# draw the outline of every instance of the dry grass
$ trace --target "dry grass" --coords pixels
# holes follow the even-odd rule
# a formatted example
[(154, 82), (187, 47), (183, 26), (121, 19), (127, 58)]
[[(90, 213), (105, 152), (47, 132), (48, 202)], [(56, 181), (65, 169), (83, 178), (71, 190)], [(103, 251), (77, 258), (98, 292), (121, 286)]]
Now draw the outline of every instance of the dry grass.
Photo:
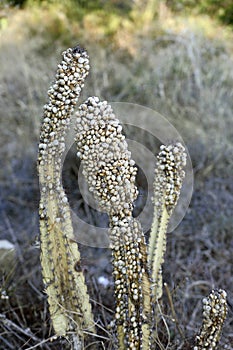
[[(183, 137), (191, 155), (195, 178), (194, 194), (188, 211), (179, 227), (168, 236), (168, 246), (164, 274), (173, 305), (169, 304), (166, 290), (160, 307), (162, 315), (158, 323), (162, 349), (190, 349), (201, 320), (201, 300), (213, 288), (224, 288), (228, 293), (229, 306), (233, 304), (232, 286), (233, 282), (232, 256), (233, 252), (233, 223), (232, 219), (233, 205), (232, 161), (233, 157), (233, 120), (232, 116), (233, 102), (233, 77), (231, 48), (224, 41), (207, 38), (186, 25), (187, 30), (168, 30), (164, 25), (158, 32), (158, 24), (146, 36), (132, 31), (132, 27), (123, 26), (124, 42), (118, 30), (111, 39), (103, 32), (95, 44), (88, 35), (88, 20), (84, 32), (77, 25), (71, 28), (67, 18), (59, 19), (66, 23), (66, 36), (61, 32), (55, 40), (50, 28), (54, 26), (53, 21), (48, 18), (47, 25), (35, 31), (35, 22), (30, 25), (30, 13), (17, 12), (9, 15), (8, 28), (1, 32), (0, 70), (0, 136), (0, 155), (1, 159), (0, 178), (0, 239), (7, 239), (15, 244), (17, 256), (15, 266), (10, 273), (0, 275), (1, 281), (0, 349), (61, 349), (61, 340), (49, 341), (52, 332), (41, 278), (38, 249), (31, 246), (38, 232), (37, 211), (39, 192), (36, 168), (37, 144), (42, 107), (46, 100), (46, 93), (61, 52), (65, 46), (77, 44), (73, 40), (76, 35), (87, 48), (91, 58), (92, 71), (83, 96), (97, 95), (110, 101), (125, 101), (143, 104), (158, 111), (169, 119)], [(81, 247), (84, 265), (96, 319), (99, 323), (100, 349), (111, 349), (113, 345), (112, 336), (107, 326), (112, 318), (114, 309), (111, 273), (110, 254), (108, 250)], [(101, 225), (107, 225), (105, 216), (99, 216), (84, 203), (77, 188), (77, 161), (70, 152), (66, 164), (64, 182), (69, 192), (71, 202), (86, 220), (94, 220)], [(232, 349), (233, 337), (233, 312), (230, 306), (220, 348)], [(98, 283), (98, 276), (105, 276), (111, 282), (107, 288)], [(172, 305), (176, 313), (178, 325), (173, 320)], [(23, 29), (19, 29), (24, 20), (26, 24)], [(41, 12), (35, 15), (41, 19)], [(55, 21), (56, 17), (53, 12), (52, 17)]]

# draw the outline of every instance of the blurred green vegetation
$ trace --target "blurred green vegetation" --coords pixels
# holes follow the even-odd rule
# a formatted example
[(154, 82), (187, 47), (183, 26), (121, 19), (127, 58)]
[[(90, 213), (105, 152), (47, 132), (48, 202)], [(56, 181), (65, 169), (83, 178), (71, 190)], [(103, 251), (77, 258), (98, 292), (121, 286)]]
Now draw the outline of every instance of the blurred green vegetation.
[(233, 1), (231, 0), (176, 0), (167, 0), (166, 2), (169, 7), (173, 10), (178, 12), (186, 10), (187, 11), (194, 10), (198, 13), (207, 14), (215, 18), (220, 19), (223, 23), (233, 25)]
[[(15, 14), (14, 21), (17, 21), (23, 36), (33, 37), (38, 40), (38, 52), (43, 51), (44, 55), (49, 47), (56, 42), (61, 43), (64, 47), (68, 46), (71, 41), (75, 41), (77, 37), (82, 37), (84, 42), (88, 41), (97, 42), (103, 46), (110, 45), (117, 47), (119, 40), (123, 40), (127, 37), (129, 43), (132, 35), (137, 34), (144, 34), (149, 28), (156, 27), (156, 20), (158, 13), (158, 0), (136, 1), (126, 0), (128, 1), (116, 0), (107, 1), (105, 0), (90, 1), (78, 0), (69, 0), (65, 1), (51, 0), (47, 1), (41, 0), (15, 0), (11, 1), (3, 0), (0, 21), (0, 29), (6, 28), (8, 24), (8, 19), (12, 20), (13, 16), (9, 16), (5, 14), (4, 7)], [(9, 21), (9, 25), (12, 26)]]
[[(144, 1), (140, 0), (128, 0), (124, 1), (120, 0), (92, 0), (88, 1), (80, 0), (2, 0), (2, 8), (8, 7), (13, 11), (23, 13), (23, 19), (21, 19), (21, 30), (28, 33), (29, 37), (46, 38), (43, 45), (40, 45), (38, 51), (48, 49), (50, 44), (59, 41), (65, 47), (69, 45), (70, 41), (76, 40), (77, 37), (81, 37), (86, 41), (90, 39), (94, 42), (98, 42), (106, 47), (110, 44), (116, 47), (119, 47), (119, 42), (127, 39), (129, 46), (134, 46), (132, 36), (150, 36), (157, 37), (164, 32), (164, 23), (169, 18), (171, 27), (177, 26), (177, 18), (180, 16), (187, 20), (192, 16), (193, 27), (204, 30), (205, 36), (209, 30), (209, 37), (215, 36), (216, 31), (215, 24), (209, 22), (211, 18), (215, 21), (221, 20), (227, 25), (233, 25), (233, 2), (230, 0), (219, 1), (221, 0), (174, 0), (148, 0)], [(0, 28), (6, 28), (8, 21), (8, 17), (4, 15), (4, 11), (0, 12)], [(131, 47), (127, 50), (132, 53), (133, 49)], [(177, 27), (182, 27), (182, 20)], [(168, 22), (165, 25), (165, 32), (167, 29)], [(203, 14), (208, 16), (201, 18)], [(177, 28), (179, 32), (181, 28)]]
[[(3, 0), (4, 5), (8, 4), (10, 6), (16, 6), (20, 8), (28, 8), (38, 6), (43, 7), (52, 5), (61, 6), (69, 12), (71, 8), (74, 15), (78, 15), (78, 18), (88, 12), (88, 13), (94, 11), (102, 9), (102, 10), (121, 13), (121, 14), (125, 13), (126, 14), (130, 11), (131, 7), (131, 1), (127, 0), (125, 1), (113, 0), (109, 1), (101, 0), (90, 0), (88, 1), (82, 0), (27, 0)], [(69, 15), (72, 15), (71, 11)]]
[(125, 0), (127, 1), (117, 0), (112, 0), (108, 1), (104, 0), (91, 0), (87, 1), (83, 0), (47, 0), (49, 1), (41, 0), (3, 0), (3, 3), (23, 8), (35, 6), (61, 5), (68, 11), (70, 16), (77, 19), (81, 18), (87, 13), (100, 10), (109, 13), (109, 12), (122, 15), (130, 15), (133, 9), (138, 6), (142, 8), (147, 6), (147, 3), (159, 4), (164, 3), (171, 9), (176, 12), (188, 12), (193, 11), (197, 13), (207, 14), (222, 21), (223, 23), (233, 25), (233, 4), (232, 0), (165, 0), (139, 1)]

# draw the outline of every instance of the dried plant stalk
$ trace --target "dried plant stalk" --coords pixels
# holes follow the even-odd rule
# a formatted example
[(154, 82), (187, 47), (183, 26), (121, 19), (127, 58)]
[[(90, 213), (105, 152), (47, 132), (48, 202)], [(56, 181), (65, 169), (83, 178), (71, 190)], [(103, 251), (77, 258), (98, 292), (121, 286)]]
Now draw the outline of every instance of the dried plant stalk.
[(61, 178), (62, 156), (65, 149), (65, 138), (70, 122), (70, 116), (77, 101), (86, 76), (89, 70), (89, 60), (86, 51), (78, 47), (63, 52), (63, 59), (58, 67), (55, 81), (48, 91), (49, 101), (44, 107), (44, 116), (40, 136), (38, 164), (39, 179), (41, 188), (40, 209), (41, 262), (43, 274), (43, 279), (48, 297), (50, 313), (55, 333), (60, 336), (65, 336), (68, 331), (77, 333), (77, 338), (74, 342), (78, 344), (84, 339), (83, 330), (95, 331), (92, 313), (83, 273), (75, 268), (80, 259), (77, 243), (74, 243), (74, 238), (69, 206), (67, 198), (62, 186)]
[(164, 256), (166, 248), (166, 237), (169, 220), (178, 200), (182, 184), (183, 179), (185, 175), (184, 170), (183, 170), (186, 164), (186, 155), (184, 147), (179, 143), (167, 146), (163, 145), (160, 148), (160, 152), (157, 158), (158, 164), (155, 171), (154, 194), (154, 216), (150, 235), (148, 260), (152, 271), (153, 288), (152, 289), (153, 297), (154, 301), (162, 297), (162, 265), (164, 261)]
[[(80, 106), (76, 115), (76, 137), (78, 156), (82, 159), (83, 173), (87, 180), (90, 190), (98, 201), (101, 210), (108, 213), (110, 222), (109, 233), (111, 244), (116, 305), (115, 322), (119, 350), (151, 350), (151, 334), (153, 330), (153, 303), (162, 296), (162, 267), (166, 245), (166, 234), (169, 220), (178, 200), (184, 176), (184, 169), (186, 162), (185, 148), (179, 143), (162, 147), (158, 156), (158, 165), (155, 171), (154, 198), (154, 217), (148, 247), (139, 221), (132, 217), (133, 203), (137, 196), (137, 189), (135, 185), (136, 170), (135, 163), (132, 159), (119, 121), (115, 116), (110, 105), (105, 101), (101, 102), (97, 97), (91, 97)], [(39, 179), (41, 188), (40, 211), (41, 262), (51, 318), (55, 332), (58, 336), (69, 336), (73, 349), (81, 350), (84, 346), (84, 333), (95, 333), (95, 327), (85, 280), (80, 267), (80, 254), (74, 237), (68, 200), (61, 183), (62, 159), (65, 148), (65, 137), (70, 124), (70, 118), (89, 70), (89, 61), (86, 51), (78, 47), (64, 51), (62, 62), (58, 66), (55, 82), (48, 91), (49, 101), (44, 108), (44, 117), (41, 129), (40, 138), (38, 164)], [(226, 293), (222, 290), (212, 291), (209, 297), (203, 300), (204, 308), (204, 319), (200, 333), (196, 338), (195, 350), (212, 350), (216, 348), (227, 312), (226, 301)]]
[(108, 213), (110, 221), (110, 234), (113, 262), (113, 270), (115, 285), (116, 311), (115, 317), (119, 349), (150, 349), (151, 314), (150, 278), (147, 263), (147, 249), (143, 233), (139, 222), (132, 217), (133, 203), (137, 195), (137, 190), (135, 186), (136, 167), (129, 151), (119, 121), (106, 101), (102, 102), (96, 97), (92, 97), (82, 104), (77, 112), (76, 137), (78, 153), (82, 160), (83, 168), (83, 173), (87, 180), (90, 190), (98, 201), (101, 209)]
[(212, 290), (208, 297), (203, 299), (203, 323), (201, 329), (200, 334), (196, 336), (196, 345), (193, 350), (214, 350), (217, 346), (220, 339), (223, 325), (226, 318), (227, 312), (227, 301), (226, 299), (227, 295), (225, 291), (221, 289), (217, 290)]

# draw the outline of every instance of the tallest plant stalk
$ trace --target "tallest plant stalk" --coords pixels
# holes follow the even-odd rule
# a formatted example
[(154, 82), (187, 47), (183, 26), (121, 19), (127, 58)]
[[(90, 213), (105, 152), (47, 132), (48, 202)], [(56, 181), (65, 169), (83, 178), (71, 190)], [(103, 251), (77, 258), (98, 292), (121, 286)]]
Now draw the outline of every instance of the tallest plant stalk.
[(91, 97), (78, 108), (76, 123), (78, 153), (82, 160), (83, 168), (83, 173), (87, 180), (90, 190), (98, 201), (101, 210), (108, 213), (110, 224), (109, 232), (112, 251), (116, 306), (115, 318), (119, 350), (132, 349), (137, 350), (141, 349), (146, 350), (150, 349), (152, 322), (152, 312), (150, 284), (150, 278), (147, 261), (147, 250), (144, 235), (139, 222), (133, 216), (133, 203), (137, 196), (137, 189), (135, 185), (136, 171), (135, 163), (132, 159), (119, 121), (115, 116), (111, 107), (106, 101), (101, 101), (96, 97)]
[(40, 207), (41, 259), (44, 283), (48, 297), (50, 314), (55, 332), (58, 336), (65, 335), (69, 332), (75, 334), (75, 348), (81, 348), (84, 336), (83, 331), (94, 332), (94, 324), (87, 289), (82, 271), (76, 271), (75, 267), (80, 259), (80, 254), (74, 239), (69, 206), (68, 201), (61, 182), (62, 158), (65, 148), (65, 138), (70, 122), (70, 116), (77, 101), (82, 87), (89, 70), (89, 59), (86, 52), (78, 47), (64, 51), (62, 63), (58, 65), (56, 80), (48, 91), (49, 101), (44, 107), (44, 116), (41, 129), (40, 138), (38, 164), (39, 178), (41, 190)]

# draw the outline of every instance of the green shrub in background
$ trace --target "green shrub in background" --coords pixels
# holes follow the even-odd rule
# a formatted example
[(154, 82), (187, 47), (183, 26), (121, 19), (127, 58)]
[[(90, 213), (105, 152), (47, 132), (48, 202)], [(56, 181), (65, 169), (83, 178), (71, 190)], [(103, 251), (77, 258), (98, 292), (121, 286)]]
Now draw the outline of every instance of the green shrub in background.
[(216, 18), (220, 19), (223, 23), (233, 25), (233, 2), (230, 0), (223, 0), (225, 1), (217, 0), (178, 0), (180, 1), (167, 0), (166, 3), (172, 10), (177, 11), (185, 11), (183, 10), (189, 11), (194, 9), (195, 10), (200, 13), (206, 13)]
[[(82, 0), (70, 0), (66, 1), (50, 0), (47, 1), (43, 0), (34, 1), (36, 0), (6, 0), (5, 3), (13, 6), (26, 7), (24, 6), (55, 4), (62, 4), (68, 8), (72, 7), (73, 13), (74, 15), (77, 14), (77, 9), (84, 15), (85, 13), (94, 11), (102, 9), (113, 12), (117, 12), (123, 14), (127, 14), (131, 11), (136, 7), (140, 6), (145, 7), (150, 3), (156, 3), (156, 1), (146, 1), (146, 5), (143, 1), (134, 2), (129, 0), (128, 1), (114, 0), (109, 1), (99, 0), (92, 0), (88, 1)], [(187, 11), (194, 10), (200, 13), (206, 13), (216, 18), (220, 19), (223, 23), (233, 25), (233, 2), (230, 0), (179, 0), (165, 0), (166, 5), (170, 8), (175, 11)], [(159, 1), (163, 3), (163, 0)]]
[(99, 0), (92, 0), (88, 1), (82, 0), (66, 0), (68, 1), (63, 0), (59, 1), (60, 0), (47, 0), (49, 1), (43, 0), (5, 0), (2, 4), (7, 4), (11, 6), (17, 6), (22, 8), (25, 7), (35, 6), (58, 5), (63, 5), (64, 7), (68, 7), (72, 6), (74, 12), (78, 8), (84, 12), (88, 12), (95, 11), (101, 9), (107, 9), (113, 11), (128, 13), (131, 8), (133, 4), (132, 1), (127, 1), (113, 0), (109, 1)]

